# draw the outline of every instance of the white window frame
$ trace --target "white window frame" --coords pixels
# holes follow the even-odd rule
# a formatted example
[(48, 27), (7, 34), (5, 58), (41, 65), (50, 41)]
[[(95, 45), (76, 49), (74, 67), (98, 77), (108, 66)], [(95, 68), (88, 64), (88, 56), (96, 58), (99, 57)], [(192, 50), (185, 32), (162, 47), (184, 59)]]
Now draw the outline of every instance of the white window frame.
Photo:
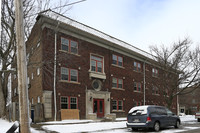
[(40, 73), (40, 68), (37, 68), (37, 74), (39, 77)]
[[(96, 54), (91, 53), (90, 56), (90, 70), (91, 72), (100, 73), (104, 73), (104, 57)], [(102, 72), (98, 72), (98, 68), (97, 70), (98, 66), (98, 65), (95, 65), (96, 69), (95, 71), (92, 71), (92, 63), (91, 65), (92, 60), (95, 60), (91, 58), (93, 57), (92, 56), (99, 58), (103, 59), (102, 60)], [(97, 62), (95, 63), (97, 64)], [(99, 60), (99, 62), (100, 62), (100, 61)]]

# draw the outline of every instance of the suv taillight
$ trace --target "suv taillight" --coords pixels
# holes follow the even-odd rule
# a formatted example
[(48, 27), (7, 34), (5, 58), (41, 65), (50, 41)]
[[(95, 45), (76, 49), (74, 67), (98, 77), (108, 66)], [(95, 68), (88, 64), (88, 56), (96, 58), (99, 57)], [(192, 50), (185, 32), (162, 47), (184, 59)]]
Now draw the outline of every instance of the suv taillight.
[(147, 117), (147, 121), (151, 121), (151, 118), (149, 117)]

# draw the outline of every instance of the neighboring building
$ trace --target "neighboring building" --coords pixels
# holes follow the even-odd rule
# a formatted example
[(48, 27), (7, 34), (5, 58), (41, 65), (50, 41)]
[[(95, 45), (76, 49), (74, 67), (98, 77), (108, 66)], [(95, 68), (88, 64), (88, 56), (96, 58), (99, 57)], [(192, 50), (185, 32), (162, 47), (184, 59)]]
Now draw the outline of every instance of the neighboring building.
[(180, 106), (179, 111), (180, 113), (184, 113), (190, 115), (194, 115), (196, 111), (197, 112), (200, 112), (200, 90), (198, 89), (191, 88), (187, 89), (187, 92), (191, 92), (184, 95), (180, 95), (179, 98), (179, 104)]
[[(129, 110), (134, 106), (146, 104), (165, 105), (162, 88), (155, 87), (154, 83), (159, 81), (162, 77), (158, 74), (163, 72), (151, 57), (151, 55), (133, 46), (97, 30), (52, 11), (48, 11), (38, 15), (36, 23), (33, 28), (30, 36), (26, 44), (27, 50), (28, 79), (29, 93), (29, 99), (31, 111), (31, 116), (34, 121), (44, 121), (51, 120), (55, 118), (59, 120), (64, 119), (71, 119), (75, 118), (86, 119), (93, 119), (105, 117), (114, 119), (116, 116), (119, 117), (126, 116)], [(13, 104), (16, 111), (17, 101), (17, 94), (16, 79), (15, 75), (13, 78)], [(172, 108), (175, 113), (177, 112), (177, 100), (175, 97)]]

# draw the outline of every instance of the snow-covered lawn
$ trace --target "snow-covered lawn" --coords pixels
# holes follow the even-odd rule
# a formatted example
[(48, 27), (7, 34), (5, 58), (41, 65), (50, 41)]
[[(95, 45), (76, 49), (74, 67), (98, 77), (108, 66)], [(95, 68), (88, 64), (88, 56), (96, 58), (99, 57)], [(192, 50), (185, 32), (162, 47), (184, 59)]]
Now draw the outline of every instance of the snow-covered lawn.
[[(8, 130), (9, 129), (11, 128), (14, 123), (15, 122), (10, 122), (6, 120), (4, 120), (0, 118), (0, 133), (6, 133)], [(36, 129), (31, 128), (31, 133), (41, 133), (41, 132), (34, 130)], [(16, 130), (17, 133), (19, 128)]]
[[(118, 121), (114, 122), (104, 122), (89, 120), (69, 120), (50, 122), (38, 123), (43, 125), (42, 128), (46, 130), (55, 131), (60, 133), (81, 132), (100, 132), (102, 131), (109, 132), (112, 130), (117, 132), (117, 131), (119, 132), (123, 130), (124, 132), (124, 130), (128, 131), (129, 130), (125, 129), (122, 128), (126, 128), (126, 118), (119, 118), (115, 119)], [(5, 120), (0, 119), (0, 133), (6, 132), (13, 124), (15, 122), (11, 122), (11, 123)], [(186, 115), (184, 116), (180, 116), (182, 123), (190, 123), (192, 124), (197, 122), (197, 119), (196, 121), (195, 116), (190, 115)], [(194, 129), (200, 127), (186, 127), (183, 129), (174, 129), (173, 128), (173, 132), (180, 132), (182, 131)], [(31, 132), (34, 133), (41, 133), (41, 131), (38, 131), (32, 128), (31, 127)], [(170, 131), (165, 130), (166, 131), (162, 131), (162, 133), (168, 133)], [(172, 130), (170, 130), (171, 133), (172, 131)]]

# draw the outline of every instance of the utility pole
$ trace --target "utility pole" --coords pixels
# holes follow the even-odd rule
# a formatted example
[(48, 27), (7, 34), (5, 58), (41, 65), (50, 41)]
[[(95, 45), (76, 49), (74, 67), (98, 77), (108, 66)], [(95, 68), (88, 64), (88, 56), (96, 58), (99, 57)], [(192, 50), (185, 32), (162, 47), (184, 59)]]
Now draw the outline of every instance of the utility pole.
[(28, 99), (28, 90), (27, 79), (27, 75), (26, 56), (26, 52), (25, 41), (24, 30), (24, 26), (23, 11), (22, 0), (15, 0), (15, 22), (16, 32), (17, 50), (17, 65), (18, 81), (18, 85), (19, 101), (20, 123), (20, 132), (23, 133), (30, 133), (29, 112)]

